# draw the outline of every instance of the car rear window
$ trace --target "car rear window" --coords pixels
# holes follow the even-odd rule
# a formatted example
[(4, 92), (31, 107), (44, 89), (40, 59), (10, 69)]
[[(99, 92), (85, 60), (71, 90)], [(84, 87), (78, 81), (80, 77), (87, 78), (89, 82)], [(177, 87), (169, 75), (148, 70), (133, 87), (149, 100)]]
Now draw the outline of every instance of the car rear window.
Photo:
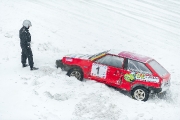
[(162, 67), (159, 63), (154, 60), (152, 61), (150, 61), (149, 64), (160, 76), (166, 75), (168, 73), (167, 70)]

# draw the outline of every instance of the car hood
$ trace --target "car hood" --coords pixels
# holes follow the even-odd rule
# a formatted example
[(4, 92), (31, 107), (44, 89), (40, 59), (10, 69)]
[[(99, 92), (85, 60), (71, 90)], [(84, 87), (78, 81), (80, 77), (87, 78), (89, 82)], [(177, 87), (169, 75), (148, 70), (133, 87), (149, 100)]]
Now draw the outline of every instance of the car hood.
[(75, 58), (84, 59), (88, 59), (93, 55), (85, 54), (69, 54), (64, 57)]

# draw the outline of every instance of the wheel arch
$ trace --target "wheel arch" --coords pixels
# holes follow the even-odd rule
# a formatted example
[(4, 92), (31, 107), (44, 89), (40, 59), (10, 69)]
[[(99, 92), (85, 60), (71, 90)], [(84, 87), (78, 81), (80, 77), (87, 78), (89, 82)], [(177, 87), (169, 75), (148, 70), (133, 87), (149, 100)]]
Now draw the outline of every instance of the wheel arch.
[(84, 77), (84, 73), (83, 70), (80, 66), (74, 65), (70, 65), (72, 66), (67, 66), (69, 67), (67, 71), (67, 75), (72, 69), (77, 69), (81, 70), (81, 71)]
[(141, 84), (136, 84), (132, 86), (131, 89), (131, 93), (135, 88), (140, 87), (142, 87), (148, 90), (148, 92), (150, 92), (149, 87), (145, 85)]
[(71, 69), (78, 69), (82, 71), (83, 73), (83, 69), (79, 66), (75, 65), (71, 65), (70, 67), (69, 65), (69, 70), (68, 71)]

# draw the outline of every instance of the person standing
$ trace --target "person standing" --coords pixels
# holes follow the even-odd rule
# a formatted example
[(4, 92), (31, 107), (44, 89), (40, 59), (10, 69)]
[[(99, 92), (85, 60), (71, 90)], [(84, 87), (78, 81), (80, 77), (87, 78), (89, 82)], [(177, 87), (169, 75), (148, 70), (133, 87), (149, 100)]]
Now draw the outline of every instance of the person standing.
[(22, 67), (26, 67), (29, 65), (27, 64), (26, 63), (27, 58), (29, 63), (30, 69), (31, 70), (38, 70), (38, 68), (34, 67), (33, 56), (31, 48), (31, 34), (29, 33), (29, 29), (32, 25), (30, 21), (28, 20), (24, 20), (23, 22), (23, 26), (19, 31), (20, 45), (22, 50), (21, 55), (21, 59)]

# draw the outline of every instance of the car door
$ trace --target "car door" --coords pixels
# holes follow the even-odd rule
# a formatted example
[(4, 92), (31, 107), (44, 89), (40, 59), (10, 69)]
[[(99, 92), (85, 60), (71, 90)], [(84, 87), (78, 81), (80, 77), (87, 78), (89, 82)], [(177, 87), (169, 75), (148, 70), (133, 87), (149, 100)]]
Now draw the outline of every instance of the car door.
[(91, 78), (97, 80), (97, 81), (107, 83), (105, 84), (115, 85), (122, 76), (122, 67), (123, 61), (124, 59), (117, 56), (111, 55), (107, 55), (95, 61), (92, 66), (91, 73)]
[(92, 66), (90, 74), (90, 79), (95, 80), (99, 82), (100, 82), (104, 83), (106, 80), (106, 78), (108, 67), (107, 65), (102, 64), (95, 62), (92, 64)]
[(121, 83), (121, 79), (123, 75), (122, 69), (116, 67), (110, 66), (108, 68), (107, 75), (106, 84), (108, 84), (115, 87), (120, 85)]
[(153, 74), (151, 72), (145, 65), (145, 64), (135, 60), (127, 59), (127, 65), (124, 70), (124, 77), (120, 80), (122, 80), (121, 83), (121, 88), (128, 90), (131, 90), (131, 88), (135, 81), (140, 81), (138, 80), (142, 81), (145, 80), (145, 77)]
[(107, 73), (109, 72), (107, 72), (109, 68), (109, 65), (108, 67), (110, 60), (111, 62), (112, 55), (106, 55), (94, 61), (92, 65), (90, 76), (91, 79), (101, 82), (106, 83), (107, 77)]
[(122, 77), (124, 76), (123, 67), (124, 58), (117, 56), (111, 56), (111, 60), (109, 61), (108, 66), (106, 81), (106, 84), (108, 84), (115, 87), (120, 86)]

